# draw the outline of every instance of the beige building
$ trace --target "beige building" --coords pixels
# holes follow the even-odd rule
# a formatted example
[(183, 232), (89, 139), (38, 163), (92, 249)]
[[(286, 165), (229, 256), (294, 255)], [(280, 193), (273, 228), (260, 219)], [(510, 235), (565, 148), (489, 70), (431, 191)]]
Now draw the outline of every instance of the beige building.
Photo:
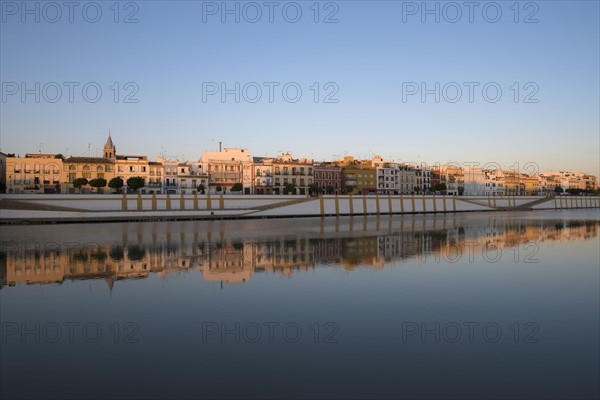
[(306, 195), (310, 192), (308, 187), (313, 183), (313, 160), (304, 158), (298, 159), (293, 159), (291, 155), (288, 153), (280, 156), (272, 160), (273, 170), (273, 194), (287, 194), (286, 185), (290, 184), (294, 186), (293, 194)]
[(222, 151), (217, 152), (207, 151), (203, 152), (198, 163), (199, 169), (206, 174), (208, 180), (209, 186), (208, 190), (212, 193), (217, 193), (217, 188), (220, 187), (224, 193), (231, 193), (231, 189), (234, 184), (239, 183), (243, 185), (243, 194), (251, 194), (254, 180), (253, 173), (253, 159), (246, 148), (226, 148)]
[(269, 194), (267, 195), (273, 194), (273, 179), (274, 171), (273, 158), (259, 157), (254, 157), (253, 169), (254, 183), (252, 193), (260, 195)]
[(6, 157), (5, 160), (6, 193), (18, 194), (23, 193), (56, 193), (61, 191), (61, 181), (63, 174), (63, 160), (54, 154), (26, 154), (25, 157)]

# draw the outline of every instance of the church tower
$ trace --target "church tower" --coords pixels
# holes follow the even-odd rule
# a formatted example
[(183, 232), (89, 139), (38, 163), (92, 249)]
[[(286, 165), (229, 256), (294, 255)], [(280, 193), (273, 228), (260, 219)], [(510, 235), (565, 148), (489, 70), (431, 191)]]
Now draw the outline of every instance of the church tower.
[(104, 146), (103, 153), (103, 157), (108, 159), (115, 160), (116, 158), (116, 148), (112, 141), (109, 131), (109, 134), (105, 145)]

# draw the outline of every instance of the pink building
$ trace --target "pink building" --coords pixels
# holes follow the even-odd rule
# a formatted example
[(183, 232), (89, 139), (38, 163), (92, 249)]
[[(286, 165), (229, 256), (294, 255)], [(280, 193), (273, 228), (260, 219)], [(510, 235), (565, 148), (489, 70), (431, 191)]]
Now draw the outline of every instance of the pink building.
[(314, 182), (318, 185), (320, 194), (342, 194), (342, 178), (341, 167), (333, 166), (326, 163), (323, 163), (319, 165), (315, 165), (314, 170)]

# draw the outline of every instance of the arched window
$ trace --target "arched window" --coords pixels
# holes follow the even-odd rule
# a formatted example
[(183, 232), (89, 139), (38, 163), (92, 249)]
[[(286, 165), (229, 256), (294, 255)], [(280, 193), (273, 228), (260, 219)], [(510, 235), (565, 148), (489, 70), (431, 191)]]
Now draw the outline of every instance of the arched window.
[(97, 172), (102, 172), (103, 170), (103, 166), (99, 165), (98, 167), (97, 165)]
[(90, 166), (88, 165), (84, 165), (83, 170), (86, 171), (90, 171)]
[(74, 165), (69, 165), (69, 169), (70, 171), (74, 171), (76, 170), (76, 166)]

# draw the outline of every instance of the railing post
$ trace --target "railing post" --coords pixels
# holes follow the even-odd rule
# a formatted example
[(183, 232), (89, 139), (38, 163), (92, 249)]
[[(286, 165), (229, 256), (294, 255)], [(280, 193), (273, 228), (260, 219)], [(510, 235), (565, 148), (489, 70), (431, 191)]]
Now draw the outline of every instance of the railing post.
[(324, 214), (324, 201), (323, 196), (324, 195), (320, 194), (319, 195), (320, 213), (322, 217)]
[(352, 194), (349, 194), (349, 205), (350, 215), (354, 215), (353, 201)]

